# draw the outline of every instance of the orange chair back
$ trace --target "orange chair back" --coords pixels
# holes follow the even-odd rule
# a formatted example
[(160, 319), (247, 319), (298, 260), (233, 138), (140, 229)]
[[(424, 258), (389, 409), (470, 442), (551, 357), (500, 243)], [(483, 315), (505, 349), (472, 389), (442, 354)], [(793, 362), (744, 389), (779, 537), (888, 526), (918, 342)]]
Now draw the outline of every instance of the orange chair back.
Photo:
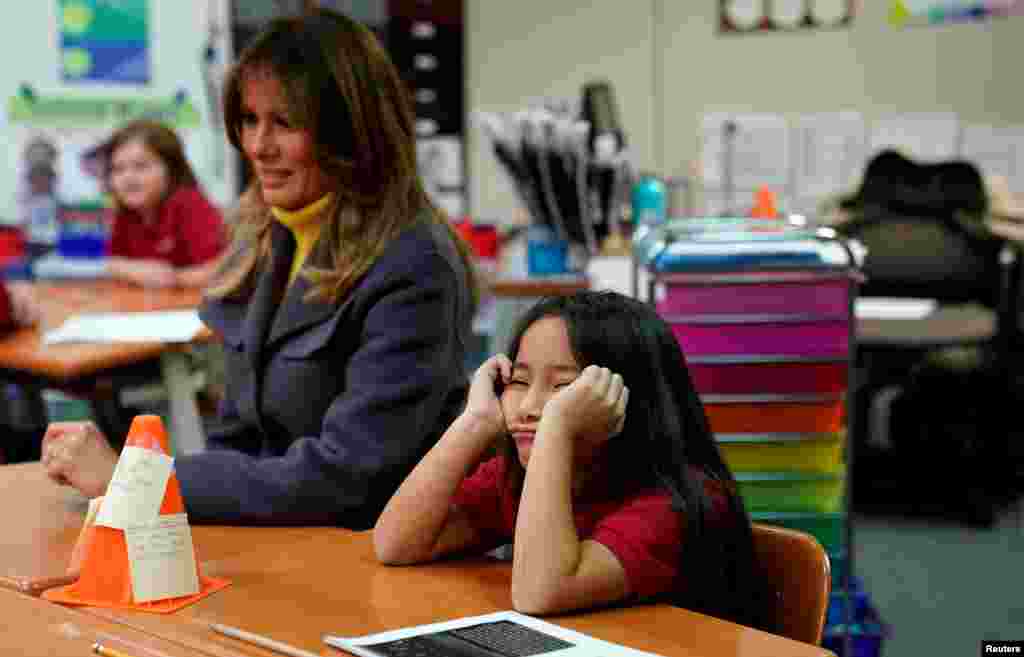
[(753, 523), (753, 537), (755, 554), (772, 600), (769, 611), (770, 631), (788, 638), (820, 646), (828, 606), (831, 585), (830, 564), (825, 548), (812, 536), (804, 532), (758, 523)]

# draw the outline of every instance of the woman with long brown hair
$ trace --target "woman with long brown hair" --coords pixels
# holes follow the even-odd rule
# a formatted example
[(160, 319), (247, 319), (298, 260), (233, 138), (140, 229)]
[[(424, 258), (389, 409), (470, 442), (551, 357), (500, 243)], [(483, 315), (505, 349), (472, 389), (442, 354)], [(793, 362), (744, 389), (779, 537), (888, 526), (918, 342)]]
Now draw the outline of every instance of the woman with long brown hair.
[[(474, 302), (471, 268), (465, 251), (444, 217), (429, 201), (416, 170), (413, 113), (398, 73), (370, 31), (344, 16), (320, 8), (300, 18), (275, 20), (241, 55), (226, 85), (225, 120), (231, 142), (245, 154), (255, 179), (242, 196), (232, 244), (208, 293), (201, 317), (225, 342), (227, 391), (206, 452), (176, 458), (175, 469), (191, 521), (279, 524), (335, 524), (353, 528), (369, 528), (395, 488), (460, 410), (468, 381), (464, 366)], [(91, 495), (103, 494), (117, 458), (94, 426), (50, 425), (42, 452), (51, 476)]]

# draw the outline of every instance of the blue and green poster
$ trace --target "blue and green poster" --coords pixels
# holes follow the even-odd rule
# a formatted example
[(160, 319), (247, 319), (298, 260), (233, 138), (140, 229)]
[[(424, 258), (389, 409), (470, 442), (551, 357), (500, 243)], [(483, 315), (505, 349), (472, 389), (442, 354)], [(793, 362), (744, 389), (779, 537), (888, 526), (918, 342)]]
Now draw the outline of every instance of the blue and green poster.
[(148, 0), (58, 0), (58, 24), (61, 53), (60, 63), (62, 81), (70, 83), (145, 84), (150, 81), (150, 68), (148, 40)]

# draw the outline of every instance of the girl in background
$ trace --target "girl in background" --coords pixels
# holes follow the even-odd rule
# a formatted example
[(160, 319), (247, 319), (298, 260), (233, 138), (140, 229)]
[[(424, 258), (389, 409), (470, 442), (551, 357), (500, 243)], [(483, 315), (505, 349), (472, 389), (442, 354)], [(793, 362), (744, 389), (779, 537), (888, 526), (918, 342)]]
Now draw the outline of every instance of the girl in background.
[(212, 277), (216, 260), (226, 245), (226, 237), (221, 214), (202, 194), (179, 139), (172, 129), (156, 121), (138, 120), (128, 124), (115, 133), (107, 145), (108, 160), (105, 183), (114, 200), (109, 266), (111, 276), (151, 286), (204, 286)]
[[(375, 526), (374, 541), (378, 559), (391, 565), (426, 562), (456, 551), (484, 552), (514, 540), (511, 602), (524, 613), (550, 613), (622, 601), (665, 599), (689, 608), (750, 625), (761, 625), (760, 585), (755, 573), (750, 523), (713, 438), (679, 346), (670, 329), (651, 307), (614, 292), (585, 292), (541, 301), (522, 318), (507, 354), (494, 355), (475, 374), (464, 411), (398, 489)], [(497, 439), (503, 444), (498, 454), (473, 470)]]

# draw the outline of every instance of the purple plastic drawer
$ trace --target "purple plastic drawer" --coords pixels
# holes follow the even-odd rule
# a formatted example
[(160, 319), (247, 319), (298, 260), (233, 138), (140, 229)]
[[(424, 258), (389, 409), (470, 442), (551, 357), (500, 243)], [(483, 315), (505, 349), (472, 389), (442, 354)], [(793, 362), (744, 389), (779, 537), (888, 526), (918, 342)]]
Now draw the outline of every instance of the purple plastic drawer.
[(693, 323), (671, 322), (673, 331), (687, 356), (716, 355), (766, 354), (792, 356), (808, 356), (842, 358), (847, 355), (849, 344), (849, 329), (847, 319), (842, 320), (772, 321), (744, 323)]
[(850, 278), (845, 276), (817, 276), (794, 274), (785, 275), (761, 273), (760, 277), (753, 275), (738, 275), (698, 278), (693, 276), (667, 277), (661, 281), (665, 287), (664, 296), (657, 303), (657, 310), (664, 315), (713, 314), (804, 314), (839, 318), (849, 315)]
[(688, 368), (696, 390), (703, 394), (756, 394), (760, 393), (775, 394), (840, 393), (848, 387), (848, 363), (846, 359), (832, 361), (808, 360), (748, 362), (727, 361), (719, 362), (710, 362), (691, 357), (688, 361)]

